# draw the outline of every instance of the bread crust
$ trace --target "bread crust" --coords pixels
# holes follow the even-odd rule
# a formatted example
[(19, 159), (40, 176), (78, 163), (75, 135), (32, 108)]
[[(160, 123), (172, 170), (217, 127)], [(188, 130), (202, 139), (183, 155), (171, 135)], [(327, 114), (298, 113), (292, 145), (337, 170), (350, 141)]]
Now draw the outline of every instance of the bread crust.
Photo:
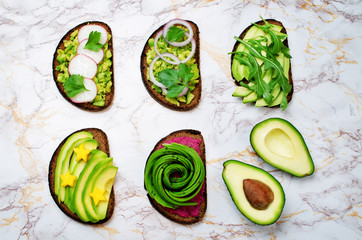
[[(289, 63), (289, 82), (291, 85), (291, 89), (287, 96), (287, 98), (288, 104), (291, 101), (293, 93), (293, 83), (291, 65), (291, 60)], [(265, 19), (266, 22), (276, 25), (281, 26), (282, 28), (281, 32), (285, 34), (287, 34), (286, 28), (284, 26), (281, 22), (274, 19)], [(244, 38), (247, 32), (253, 25), (251, 24), (240, 34), (239, 38), (242, 39)], [(241, 43), (237, 41), (235, 42), (232, 52), (235, 52), (238, 47)], [(260, 25), (265, 25), (265, 22), (262, 20), (255, 22), (255, 24)], [(234, 57), (235, 54), (231, 54), (231, 73), (232, 73), (232, 68)], [(289, 48), (288, 43), (288, 36), (283, 42), (284, 45)], [(234, 82), (237, 86), (240, 86), (240, 83), (234, 78), (233, 74), (230, 74), (233, 76)], [(248, 82), (245, 78), (241, 81), (248, 85)], [(279, 107), (279, 105), (275, 106), (273, 107)]]
[(67, 206), (63, 202), (59, 203), (58, 197), (55, 193), (55, 177), (54, 179), (58, 156), (62, 147), (66, 141), (72, 134), (83, 131), (86, 131), (91, 133), (96, 141), (99, 143), (98, 149), (106, 153), (109, 157), (110, 153), (107, 135), (101, 130), (96, 128), (86, 128), (74, 132), (67, 136), (59, 145), (53, 154), (49, 165), (48, 180), (50, 192), (52, 197), (54, 201), (57, 205), (66, 215), (75, 220), (82, 223), (94, 225), (103, 223), (109, 220), (113, 213), (115, 205), (115, 196), (114, 192), (113, 187), (111, 192), (108, 206), (107, 213), (105, 218), (95, 223), (91, 222), (83, 222), (75, 213), (71, 212)]
[[(94, 112), (102, 111), (106, 109), (112, 104), (114, 96), (114, 72), (113, 49), (113, 37), (111, 29), (107, 24), (99, 21), (88, 21), (78, 25), (67, 32), (62, 38), (58, 44), (56, 48), (55, 52), (53, 56), (53, 78), (58, 89), (62, 96), (69, 102), (73, 105), (81, 109), (89, 111)], [(60, 49), (65, 49), (63, 42), (65, 40), (69, 40), (71, 33), (78, 29), (78, 30), (83, 26), (88, 24), (92, 24), (99, 25), (105, 28), (106, 30), (112, 37), (108, 42), (108, 48), (112, 53), (111, 59), (112, 63), (111, 68), (112, 73), (111, 78), (112, 84), (110, 93), (106, 94), (105, 99), (105, 105), (101, 107), (93, 105), (91, 102), (81, 103), (74, 103), (67, 95), (64, 90), (63, 84), (58, 81), (57, 78), (60, 71), (56, 71), (56, 67), (60, 64), (57, 59), (58, 55), (57, 50)]]
[(147, 69), (150, 67), (147, 63), (147, 52), (150, 48), (148, 43), (149, 39), (154, 38), (158, 32), (162, 30), (165, 24), (161, 26), (151, 34), (151, 36), (147, 40), (145, 44), (141, 55), (140, 68), (143, 83), (151, 97), (163, 106), (173, 110), (180, 111), (188, 111), (193, 109), (198, 106), (201, 99), (202, 85), (201, 77), (200, 60), (200, 48), (199, 29), (197, 25), (193, 22), (188, 20), (187, 21), (191, 26), (193, 30), (194, 34), (194, 38), (196, 43), (196, 48), (195, 52), (194, 57), (198, 66), (199, 71), (200, 75), (199, 79), (199, 83), (196, 84), (195, 88), (192, 92), (194, 95), (194, 99), (188, 104), (180, 102), (180, 107), (167, 101), (162, 93), (155, 92), (152, 88), (152, 82), (147, 79)]
[(182, 217), (177, 214), (168, 212), (165, 207), (161, 205), (151, 198), (149, 194), (146, 194), (152, 206), (160, 213), (165, 217), (175, 222), (182, 224), (192, 224), (201, 221), (205, 214), (207, 207), (207, 191), (206, 164), (205, 145), (203, 137), (200, 131), (189, 129), (185, 129), (183, 130), (179, 130), (171, 133), (157, 142), (157, 143), (149, 155), (147, 161), (153, 152), (154, 152), (166, 141), (176, 137), (189, 137), (201, 140), (200, 144), (200, 148), (201, 158), (204, 164), (205, 170), (205, 177), (204, 182), (205, 186), (205, 190), (203, 194), (203, 201), (200, 205), (200, 210), (199, 215), (195, 217), (189, 216), (191, 217)]

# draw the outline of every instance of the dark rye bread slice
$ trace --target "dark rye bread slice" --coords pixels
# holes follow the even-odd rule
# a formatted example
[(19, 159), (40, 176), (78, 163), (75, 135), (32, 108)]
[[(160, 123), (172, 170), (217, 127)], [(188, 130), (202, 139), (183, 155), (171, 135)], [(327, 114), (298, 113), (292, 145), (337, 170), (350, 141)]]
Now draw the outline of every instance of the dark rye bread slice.
[[(292, 87), (290, 92), (288, 93), (287, 97), (287, 101), (290, 102), (292, 98), (293, 92), (293, 82), (292, 78), (291, 61), (289, 64), (289, 83), (290, 83)], [(287, 34), (286, 28), (285, 28), (281, 22), (274, 19), (265, 19), (266, 22), (276, 25), (281, 26), (282, 28), (281, 32), (285, 34)], [(251, 24), (243, 31), (239, 37), (241, 39), (243, 39), (245, 36), (247, 32), (253, 25)], [(234, 44), (233, 51), (231, 52), (235, 52), (239, 45), (240, 44), (242, 44), (240, 42), (236, 41), (235, 46)], [(261, 21), (255, 22), (255, 24), (260, 25), (265, 25), (265, 23), (263, 20), (259, 20)], [(288, 36), (283, 42), (284, 45), (289, 48), (288, 43)], [(236, 85), (240, 87), (240, 83), (233, 77), (233, 73), (232, 76)], [(234, 58), (234, 54), (232, 54), (231, 57), (231, 66), (232, 68)], [(249, 82), (245, 79), (241, 80), (246, 84)], [(273, 107), (278, 107), (279, 105), (275, 106)]]
[(196, 43), (196, 48), (195, 52), (194, 57), (198, 66), (200, 75), (198, 84), (196, 84), (195, 88), (192, 92), (194, 95), (194, 99), (188, 104), (180, 102), (180, 107), (167, 101), (162, 93), (155, 92), (152, 88), (152, 82), (148, 80), (147, 75), (147, 69), (150, 67), (147, 63), (147, 53), (150, 48), (148, 43), (149, 39), (154, 38), (158, 32), (162, 30), (165, 25), (160, 26), (157, 30), (155, 30), (146, 42), (143, 49), (141, 56), (140, 67), (141, 72), (142, 80), (148, 92), (152, 98), (162, 105), (170, 109), (178, 111), (188, 111), (193, 109), (198, 106), (201, 99), (202, 85), (201, 77), (200, 60), (200, 44), (199, 31), (198, 27), (195, 23), (191, 21), (187, 21), (191, 26), (193, 30), (194, 34), (194, 38)]
[(203, 194), (203, 201), (200, 205), (200, 210), (199, 215), (195, 217), (189, 216), (191, 217), (182, 217), (177, 214), (168, 212), (165, 207), (164, 207), (158, 203), (152, 198), (147, 194), (149, 200), (152, 206), (160, 213), (165, 217), (175, 222), (182, 224), (192, 224), (201, 221), (205, 214), (207, 207), (207, 188), (206, 183), (207, 185), (206, 172), (206, 164), (205, 145), (203, 137), (200, 131), (189, 129), (185, 129), (183, 130), (179, 130), (171, 133), (165, 137), (158, 141), (154, 148), (148, 156), (147, 161), (153, 152), (154, 152), (166, 141), (176, 137), (190, 137), (194, 139), (198, 139), (201, 140), (200, 144), (200, 148), (201, 158), (204, 164), (205, 170), (205, 178), (204, 182), (205, 186), (205, 190)]
[(95, 223), (89, 222), (83, 222), (74, 212), (73, 214), (63, 202), (59, 203), (58, 198), (54, 191), (55, 179), (54, 181), (55, 172), (57, 161), (58, 156), (62, 147), (66, 141), (72, 134), (83, 131), (86, 131), (91, 133), (96, 141), (99, 143), (98, 149), (110, 156), (109, 144), (107, 136), (102, 130), (95, 128), (85, 128), (87, 129), (82, 129), (74, 132), (66, 137), (60, 144), (54, 152), (49, 165), (48, 179), (50, 192), (53, 199), (58, 206), (66, 215), (75, 220), (82, 223), (91, 224), (91, 225), (104, 223), (110, 219), (113, 213), (115, 205), (115, 197), (113, 187), (110, 196), (107, 213), (105, 218)]
[[(81, 109), (94, 112), (101, 111), (105, 110), (112, 104), (114, 96), (114, 77), (113, 44), (113, 37), (111, 29), (107, 24), (102, 22), (96, 21), (89, 21), (80, 24), (68, 31), (62, 38), (58, 44), (56, 48), (55, 52), (53, 56), (53, 78), (59, 91), (64, 98), (73, 105)], [(63, 84), (57, 81), (57, 77), (60, 72), (55, 69), (60, 64), (57, 59), (58, 55), (57, 50), (60, 49), (65, 49), (63, 41), (65, 40), (69, 40), (71, 33), (78, 29), (79, 30), (82, 26), (92, 24), (99, 25), (105, 28), (106, 30), (112, 37), (108, 42), (108, 48), (112, 53), (111, 61), (112, 61), (111, 69), (112, 73), (111, 78), (112, 84), (111, 88), (111, 92), (105, 96), (105, 105), (101, 107), (93, 105), (91, 102), (81, 103), (74, 103), (66, 94), (64, 90)]]

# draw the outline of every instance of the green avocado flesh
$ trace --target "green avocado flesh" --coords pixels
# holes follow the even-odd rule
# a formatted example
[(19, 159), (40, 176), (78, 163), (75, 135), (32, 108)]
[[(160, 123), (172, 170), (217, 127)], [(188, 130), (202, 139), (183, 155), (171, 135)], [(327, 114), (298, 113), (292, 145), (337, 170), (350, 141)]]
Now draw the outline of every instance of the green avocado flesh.
[(279, 105), (285, 110), (287, 103), (286, 97), (291, 90), (291, 86), (289, 83), (289, 76), (290, 60), (289, 49), (285, 47), (282, 42), (288, 35), (281, 33), (282, 27), (274, 24), (266, 23), (263, 27), (255, 24), (248, 30), (242, 40), (235, 37), (239, 45), (233, 53), (232, 68), (232, 74), (234, 78), (241, 86), (237, 86), (232, 96), (243, 98), (243, 103), (255, 103), (255, 107), (271, 107)]
[(295, 176), (302, 177), (313, 174), (314, 170), (314, 164), (311, 155), (301, 134), (291, 123), (283, 119), (277, 118), (270, 118), (255, 125), (250, 134), (250, 141), (252, 146), (255, 151), (263, 160), (271, 165)]
[[(280, 216), (285, 203), (285, 195), (281, 184), (270, 174), (262, 169), (256, 167), (236, 160), (229, 160), (223, 163), (223, 171), (222, 176), (233, 201), (240, 212), (251, 221), (260, 225), (268, 225), (274, 223)], [(245, 189), (245, 181), (251, 180), (260, 182), (271, 190), (273, 197), (272, 201), (263, 209), (256, 208), (253, 203), (249, 200), (248, 195), (260, 195), (260, 191), (257, 189), (250, 189), (247, 195)]]
[[(98, 222), (106, 217), (110, 195), (118, 168), (113, 165), (113, 159), (108, 157), (108, 155), (102, 151), (98, 150), (99, 143), (94, 139), (91, 133), (85, 131), (74, 134), (70, 136), (62, 147), (57, 160), (57, 164), (55, 172), (55, 186), (58, 186), (59, 190), (54, 192), (58, 197), (58, 202), (63, 202), (71, 212), (76, 213), (81, 220), (85, 222)], [(62, 181), (60, 175), (64, 175), (69, 171), (72, 176), (77, 177), (74, 186), (61, 186)], [(77, 153), (74, 152), (74, 148), (77, 148), (82, 145), (90, 152), (88, 155), (88, 161), (81, 160), (77, 161)], [(95, 204), (90, 194), (94, 191), (95, 187), (104, 192), (105, 201), (99, 201), (98, 205)]]
[[(163, 144), (164, 147), (152, 153), (146, 164), (144, 176), (146, 189), (151, 198), (155, 199), (158, 203), (165, 207), (172, 208), (176, 208), (180, 206), (189, 206), (197, 204), (189, 201), (190, 200), (197, 195), (203, 185), (205, 177), (205, 169), (203, 161), (195, 150), (185, 145), (174, 143), (169, 144)], [(175, 172), (181, 176), (179, 177), (174, 177)]]

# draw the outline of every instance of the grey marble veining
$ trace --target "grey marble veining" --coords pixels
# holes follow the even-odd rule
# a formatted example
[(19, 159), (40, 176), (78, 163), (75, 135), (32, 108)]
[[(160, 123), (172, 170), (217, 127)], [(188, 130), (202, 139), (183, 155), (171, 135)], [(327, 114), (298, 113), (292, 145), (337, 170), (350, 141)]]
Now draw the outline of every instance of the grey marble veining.
[[(211, 1), (152, 0), (100, 1), (9, 1), (0, 2), (0, 151), (5, 153), (1, 159), (0, 202), (0, 234), (3, 239), (301, 239), (360, 239), (362, 235), (362, 172), (361, 155), (362, 103), (361, 69), (362, 53), (362, 5), (360, 1)], [(74, 221), (62, 213), (51, 198), (48, 186), (48, 167), (50, 159), (57, 146), (69, 133), (85, 127), (98, 127), (107, 133), (114, 164), (120, 168), (115, 183), (116, 207), (112, 218), (105, 225), (89, 226)], [(158, 140), (172, 131), (186, 128), (200, 129), (205, 139), (207, 163), (208, 208), (204, 219), (198, 224), (185, 226), (168, 221), (150, 206), (143, 185), (143, 172), (146, 158)], [(280, 109), (256, 108), (230, 96), (235, 88), (230, 73), (230, 52), (234, 44), (233, 36), (238, 36), (250, 23), (259, 20), (259, 15), (280, 20), (288, 30), (294, 85), (294, 96), (286, 111)], [(177, 112), (166, 109), (152, 99), (143, 86), (139, 69), (140, 54), (149, 35), (162, 24), (175, 17), (193, 20), (200, 28), (202, 93), (200, 105), (191, 112)], [(65, 33), (78, 24), (90, 20), (105, 21), (113, 30), (115, 94), (113, 105), (106, 112), (92, 113), (79, 110), (64, 100), (55, 86), (52, 75), (52, 59), (56, 46)], [(234, 158), (265, 169), (280, 181), (286, 194), (286, 203), (281, 216), (275, 224), (264, 226), (254, 225), (238, 211), (231, 199), (221, 176), (223, 161)], [(269, 117), (280, 117), (288, 120), (302, 133), (312, 155), (316, 169), (311, 177), (297, 178), (276, 169), (263, 162), (250, 147), (249, 134), (255, 124)]]

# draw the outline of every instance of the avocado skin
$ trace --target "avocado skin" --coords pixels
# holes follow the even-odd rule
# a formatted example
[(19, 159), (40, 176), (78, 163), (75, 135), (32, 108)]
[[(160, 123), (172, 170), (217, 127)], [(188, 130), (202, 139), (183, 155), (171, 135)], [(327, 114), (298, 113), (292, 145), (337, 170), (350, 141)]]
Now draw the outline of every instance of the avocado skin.
[[(280, 118), (269, 118), (255, 125), (251, 131), (250, 136), (250, 141), (251, 145), (254, 150), (262, 160), (263, 160), (272, 166), (290, 174), (297, 177), (303, 177), (311, 175), (314, 173), (315, 166), (307, 146), (302, 135), (301, 134), (290, 122), (284, 119)], [(298, 135), (300, 141), (304, 148), (304, 150), (308, 158), (308, 162), (306, 163), (310, 164), (310, 170), (304, 173), (298, 173), (292, 170), (285, 169), (283, 166), (277, 164), (272, 160), (267, 158), (263, 156), (263, 154), (260, 150), (256, 145), (256, 141), (253, 138), (255, 132), (258, 128), (262, 128), (264, 124), (265, 124), (269, 123), (274, 121), (279, 122), (283, 124), (291, 129)]]
[[(248, 219), (252, 222), (259, 225), (270, 225), (276, 222), (279, 218), (281, 214), (285, 204), (285, 200), (286, 200), (284, 191), (282, 186), (279, 181), (274, 178), (271, 174), (262, 169), (252, 165), (236, 160), (228, 160), (223, 163), (223, 170), (222, 177), (228, 190), (231, 197), (235, 205), (242, 214)], [(263, 175), (267, 176), (268, 179), (271, 180), (274, 185), (279, 191), (280, 194), (276, 194), (274, 191), (274, 202), (279, 198), (280, 204), (275, 206), (279, 209), (273, 216), (269, 221), (259, 221), (253, 217), (253, 215), (248, 213), (247, 208), (250, 203), (247, 202), (244, 192), (241, 196), (244, 196), (245, 200), (247, 204), (242, 205), (238, 204), (237, 193), (232, 187), (230, 182), (228, 182), (226, 169), (229, 164), (234, 164), (242, 166), (246, 169), (247, 167), (253, 172), (257, 172)], [(240, 178), (240, 182), (243, 182), (243, 174), (239, 174)], [(256, 174), (252, 174), (254, 179), (259, 180)], [(242, 187), (237, 189), (239, 191), (243, 191)], [(263, 210), (256, 210), (261, 212), (265, 210)], [(266, 184), (269, 186), (271, 184)]]

